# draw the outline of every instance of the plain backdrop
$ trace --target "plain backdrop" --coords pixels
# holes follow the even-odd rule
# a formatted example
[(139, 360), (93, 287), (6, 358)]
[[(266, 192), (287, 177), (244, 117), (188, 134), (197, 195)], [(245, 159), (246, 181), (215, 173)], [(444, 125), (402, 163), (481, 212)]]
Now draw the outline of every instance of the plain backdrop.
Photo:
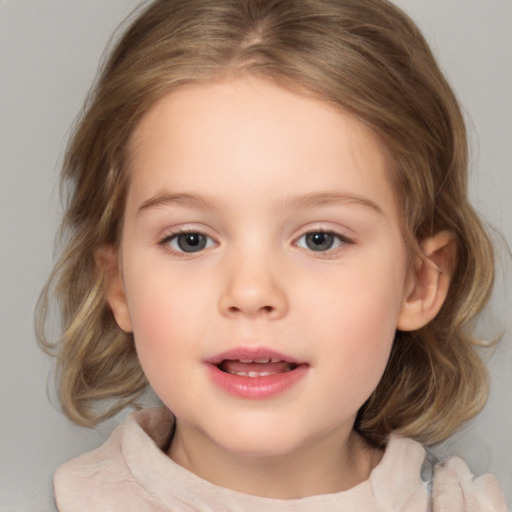
[[(47, 397), (56, 395), (51, 381), (52, 361), (38, 349), (33, 328), (33, 309), (40, 290), (51, 268), (54, 236), (61, 211), (56, 183), (64, 147), (73, 121), (93, 80), (102, 51), (113, 30), (138, 2), (134, 0), (0, 0), (0, 422), (0, 512), (54, 511), (51, 482), (52, 473), (60, 463), (100, 444), (124, 415), (93, 430), (72, 426)], [(472, 149), (471, 172), (471, 193), (478, 210), (512, 243), (512, 0), (399, 0), (399, 4), (414, 18), (424, 32), (463, 105), (469, 126)], [(491, 470), (497, 473), (506, 492), (508, 503), (512, 507), (512, 311), (510, 262), (503, 242), (500, 249), (505, 269), (498, 274), (498, 287), (483, 326), (506, 330), (503, 342), (489, 363), (492, 376), (492, 394), (484, 411), (471, 426), (444, 444), (441, 452), (462, 454), (476, 473)]]

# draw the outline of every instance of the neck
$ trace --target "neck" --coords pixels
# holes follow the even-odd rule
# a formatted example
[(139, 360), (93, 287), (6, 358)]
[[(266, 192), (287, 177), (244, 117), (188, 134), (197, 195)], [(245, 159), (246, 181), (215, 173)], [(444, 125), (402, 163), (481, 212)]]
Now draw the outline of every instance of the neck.
[(201, 478), (219, 486), (247, 494), (278, 499), (290, 499), (338, 492), (349, 489), (367, 479), (382, 457), (382, 452), (370, 447), (361, 436), (352, 430), (345, 432), (332, 431), (314, 442), (307, 443), (292, 453), (269, 456), (260, 456), (233, 454), (210, 442), (205, 442), (202, 436), (189, 430), (178, 422), (174, 438), (169, 450), (169, 456), (176, 462)]

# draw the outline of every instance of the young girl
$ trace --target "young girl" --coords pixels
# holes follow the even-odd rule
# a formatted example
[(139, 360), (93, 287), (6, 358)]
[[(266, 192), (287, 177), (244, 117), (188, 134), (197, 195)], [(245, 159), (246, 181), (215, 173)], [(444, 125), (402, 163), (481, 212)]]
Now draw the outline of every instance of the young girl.
[[(459, 457), (436, 463), (423, 447), (445, 440), (483, 407), (487, 396), (487, 376), (469, 326), (488, 299), (493, 281), (492, 247), (467, 198), (467, 151), (464, 125), (458, 104), (417, 28), (403, 12), (384, 0), (157, 0), (141, 10), (109, 58), (67, 152), (63, 176), (70, 195), (63, 226), (67, 244), (43, 295), (39, 312), (43, 321), (51, 294), (59, 300), (65, 330), (55, 345), (41, 336), (45, 348), (57, 351), (62, 408), (74, 422), (90, 426), (133, 403), (150, 384), (164, 406), (135, 413), (98, 449), (60, 467), (54, 479), (59, 511), (373, 511), (506, 511), (500, 484), (491, 474), (475, 478)], [(100, 410), (94, 404), (104, 398), (114, 399)]]

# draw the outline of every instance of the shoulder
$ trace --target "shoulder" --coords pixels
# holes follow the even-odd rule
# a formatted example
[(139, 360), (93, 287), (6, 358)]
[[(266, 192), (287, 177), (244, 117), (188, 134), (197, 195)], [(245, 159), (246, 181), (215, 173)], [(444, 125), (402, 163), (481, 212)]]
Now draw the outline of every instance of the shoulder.
[(157, 456), (159, 451), (158, 443), (163, 440), (165, 430), (168, 434), (172, 425), (172, 419), (159, 409), (150, 409), (138, 412), (128, 418), (122, 425), (115, 429), (107, 441), (97, 449), (67, 462), (58, 468), (54, 476), (54, 486), (56, 502), (60, 512), (90, 512), (110, 510), (122, 510), (126, 512), (145, 510), (152, 510), (148, 505), (148, 494), (138, 480), (132, 461), (136, 452), (142, 458), (146, 452), (154, 451)]
[(459, 457), (453, 457), (435, 465), (432, 490), (432, 496), (435, 512), (508, 512), (504, 496), (497, 478), (489, 473), (478, 476), (474, 476), (463, 459)]
[(426, 510), (437, 512), (507, 512), (504, 495), (497, 478), (490, 473), (479, 476), (474, 476), (465, 461), (459, 457), (451, 457), (441, 463), (419, 442), (394, 434), (391, 435), (381, 462), (374, 470), (370, 478), (376, 502), (379, 503), (379, 510), (393, 511)]

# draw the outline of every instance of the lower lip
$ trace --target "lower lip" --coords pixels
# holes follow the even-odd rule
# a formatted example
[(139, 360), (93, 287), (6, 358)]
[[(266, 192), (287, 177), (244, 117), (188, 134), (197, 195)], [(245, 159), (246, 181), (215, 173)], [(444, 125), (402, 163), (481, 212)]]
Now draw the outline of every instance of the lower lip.
[(300, 365), (293, 370), (287, 372), (258, 377), (246, 377), (228, 373), (222, 371), (212, 364), (206, 364), (210, 377), (216, 386), (230, 395), (238, 398), (254, 400), (261, 400), (273, 398), (285, 392), (301, 380), (306, 374), (308, 370), (308, 365)]

